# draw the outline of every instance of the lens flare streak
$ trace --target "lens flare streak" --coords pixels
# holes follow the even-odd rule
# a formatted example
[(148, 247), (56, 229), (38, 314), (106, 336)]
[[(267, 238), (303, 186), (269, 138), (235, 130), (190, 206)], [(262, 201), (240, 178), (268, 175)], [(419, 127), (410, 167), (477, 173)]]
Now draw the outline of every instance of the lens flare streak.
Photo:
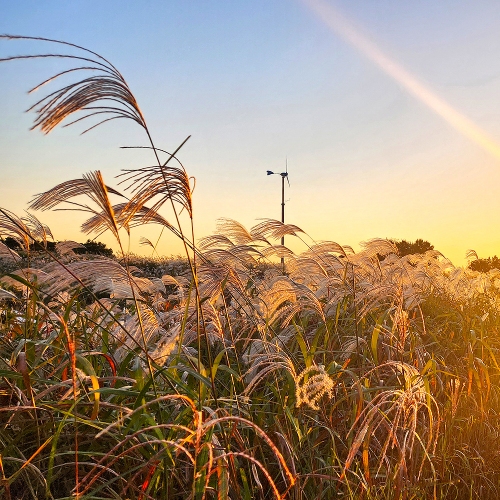
[(301, 0), (304, 4), (312, 10), (321, 20), (327, 26), (337, 35), (354, 47), (361, 53), (402, 86), (409, 93), (418, 99), (463, 135), (478, 145), (498, 159), (500, 159), (500, 145), (491, 136), (472, 121), (454, 108), (437, 95), (414, 76), (380, 50), (377, 46), (358, 31), (349, 20), (334, 7), (324, 0)]

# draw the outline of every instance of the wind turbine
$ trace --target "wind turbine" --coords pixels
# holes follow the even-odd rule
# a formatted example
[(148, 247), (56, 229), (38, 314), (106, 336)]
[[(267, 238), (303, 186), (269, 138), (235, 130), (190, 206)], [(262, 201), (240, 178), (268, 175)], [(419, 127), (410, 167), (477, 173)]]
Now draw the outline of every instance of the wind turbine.
[[(284, 225), (285, 219), (285, 177), (290, 188), (290, 184), (288, 176), (287, 165), (287, 159), (286, 161), (286, 168), (285, 172), (278, 173), (272, 172), (274, 171), (267, 170), (267, 175), (280, 175), (282, 183), (282, 191), (281, 212), (281, 221)], [(283, 271), (284, 273), (284, 257), (281, 257), (281, 262)], [(281, 245), (284, 246), (284, 236), (282, 236), (281, 241)]]

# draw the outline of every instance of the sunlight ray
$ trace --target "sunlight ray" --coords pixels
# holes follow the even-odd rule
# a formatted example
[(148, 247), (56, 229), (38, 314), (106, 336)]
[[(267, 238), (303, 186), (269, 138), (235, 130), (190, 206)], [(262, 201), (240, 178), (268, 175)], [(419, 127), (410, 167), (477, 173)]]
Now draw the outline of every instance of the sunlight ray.
[(436, 93), (387, 55), (372, 41), (368, 39), (356, 29), (350, 21), (331, 4), (324, 0), (302, 0), (302, 2), (316, 14), (326, 26), (356, 49), (402, 86), (409, 93), (419, 100), (438, 115), (459, 132), (498, 159), (500, 159), (500, 144), (484, 130), (440, 97)]

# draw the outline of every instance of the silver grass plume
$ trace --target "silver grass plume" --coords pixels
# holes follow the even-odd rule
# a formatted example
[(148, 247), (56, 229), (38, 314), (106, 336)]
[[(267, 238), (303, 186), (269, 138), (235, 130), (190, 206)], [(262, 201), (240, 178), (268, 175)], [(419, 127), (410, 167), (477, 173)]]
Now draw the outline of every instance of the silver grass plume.
[[(110, 230), (119, 242), (119, 223), (116, 218), (114, 209), (109, 198), (109, 192), (121, 196), (119, 192), (107, 186), (104, 182), (102, 175), (100, 171), (95, 171), (83, 175), (81, 179), (75, 179), (63, 182), (45, 192), (38, 194), (30, 204), (30, 208), (37, 210), (49, 210), (64, 202), (70, 203), (74, 210), (86, 212), (93, 214), (92, 220), (96, 220), (99, 222), (94, 222), (92, 229), (96, 226)], [(81, 195), (85, 195), (98, 206), (98, 210), (88, 205), (69, 201), (70, 199)]]
[(66, 75), (92, 71), (93, 75), (69, 84), (48, 94), (40, 99), (27, 110), (35, 112), (37, 116), (32, 129), (39, 128), (43, 132), (47, 134), (71, 115), (82, 111), (82, 115), (63, 126), (67, 126), (94, 117), (102, 119), (81, 132), (85, 133), (103, 123), (117, 119), (129, 119), (135, 122), (147, 130), (144, 118), (135, 98), (122, 75), (113, 64), (95, 52), (74, 44), (48, 38), (13, 35), (0, 35), (0, 40), (31, 40), (49, 43), (67, 49), (76, 49), (79, 55), (62, 52), (13, 56), (0, 59), (0, 62), (22, 60), (52, 58), (71, 61), (81, 65), (60, 72), (45, 80), (31, 89), (30, 93), (37, 91), (46, 85)]

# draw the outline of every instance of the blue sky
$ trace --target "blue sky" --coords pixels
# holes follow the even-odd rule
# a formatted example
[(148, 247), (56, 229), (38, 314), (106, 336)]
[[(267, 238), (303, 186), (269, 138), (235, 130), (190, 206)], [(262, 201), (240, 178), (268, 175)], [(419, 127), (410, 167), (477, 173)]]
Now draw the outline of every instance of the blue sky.
[[(328, 239), (355, 246), (361, 241), (375, 237), (427, 239), (456, 263), (462, 264), (466, 250), (474, 247), (482, 257), (500, 253), (500, 241), (496, 222), (500, 209), (500, 160), (466, 138), (316, 16), (307, 0), (227, 1), (77, 1), (67, 2), (4, 1), (0, 21), (0, 32), (57, 38), (79, 44), (101, 53), (121, 70), (142, 108), (157, 145), (171, 151), (188, 135), (193, 135), (179, 156), (189, 173), (196, 177), (195, 204), (196, 231), (200, 237), (214, 231), (217, 217), (231, 217), (250, 227), (259, 217), (280, 217), (280, 178), (265, 176), (266, 170), (280, 171), (288, 158), (291, 186), (287, 193), (287, 220), (300, 226), (317, 240)], [(357, 31), (458, 111), (500, 142), (500, 3), (491, 1), (433, 1), (346, 0), (326, 3), (338, 9)], [(29, 130), (34, 116), (23, 112), (35, 99), (25, 91), (64, 65), (57, 61), (33, 61), (0, 64), (0, 205), (21, 214), (32, 195), (91, 170), (100, 169), (110, 185), (122, 168), (147, 165), (152, 159), (145, 153), (120, 150), (118, 146), (147, 144), (143, 132), (131, 123), (114, 121), (80, 137), (78, 126), (56, 130), (47, 136)], [(56, 238), (87, 239), (77, 231), (82, 215), (61, 212), (38, 214), (51, 226)], [(0, 56), (50, 51), (49, 47), (39, 43), (1, 41)], [(140, 235), (155, 239), (158, 229), (137, 230), (132, 236), (131, 248), (137, 252)], [(165, 237), (159, 250), (167, 255), (182, 251), (173, 238)]]

